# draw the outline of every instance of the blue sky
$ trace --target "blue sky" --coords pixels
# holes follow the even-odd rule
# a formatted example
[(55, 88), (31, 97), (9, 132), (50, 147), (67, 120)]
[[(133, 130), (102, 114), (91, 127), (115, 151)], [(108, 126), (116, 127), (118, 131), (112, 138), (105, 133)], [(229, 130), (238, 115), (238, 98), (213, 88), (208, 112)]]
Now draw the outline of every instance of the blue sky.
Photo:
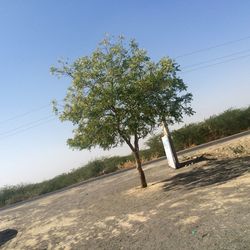
[[(100, 0), (83, 1), (49, 0), (40, 1), (2, 0), (0, 7), (0, 83), (1, 87), (0, 110), (1, 114), (0, 123), (0, 187), (6, 185), (41, 181), (80, 166), (90, 160), (103, 155), (122, 154), (129, 152), (127, 147), (120, 148), (104, 153), (99, 149), (79, 152), (70, 150), (66, 144), (66, 140), (71, 134), (71, 125), (67, 123), (60, 123), (52, 113), (50, 103), (52, 99), (62, 99), (69, 84), (69, 79), (58, 79), (50, 75), (49, 68), (61, 58), (68, 58), (71, 62), (78, 57), (89, 54), (106, 33), (116, 36), (122, 34), (127, 38), (136, 38), (142, 48), (146, 49), (153, 60), (157, 60), (164, 56), (174, 57), (184, 70), (180, 74), (194, 95), (193, 107), (197, 113), (191, 118), (185, 118), (186, 123), (198, 121), (231, 107), (244, 107), (249, 105), (250, 79), (250, 45), (249, 16), (250, 2), (246, 0), (238, 1), (223, 0), (219, 1), (187, 1), (181, 0), (177, 1), (113, 0), (104, 1)], [(219, 64), (209, 67), (201, 68), (188, 72), (187, 66), (205, 61), (212, 62), (199, 65), (204, 66), (224, 61), (232, 58), (232, 61)], [(183, 57), (178, 56), (194, 51), (224, 43), (230, 41), (236, 41), (229, 44)], [(212, 60), (219, 57), (224, 57), (224, 59)], [(27, 113), (18, 118), (16, 116)]]

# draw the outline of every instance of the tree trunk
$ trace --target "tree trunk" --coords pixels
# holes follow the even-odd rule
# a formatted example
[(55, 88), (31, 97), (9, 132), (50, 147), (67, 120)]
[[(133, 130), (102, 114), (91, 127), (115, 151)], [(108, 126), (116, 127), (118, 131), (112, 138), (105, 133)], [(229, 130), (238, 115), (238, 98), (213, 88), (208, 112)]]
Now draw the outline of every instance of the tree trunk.
[(144, 172), (142, 168), (142, 166), (140, 156), (138, 151), (134, 151), (133, 153), (136, 161), (136, 167), (139, 173), (141, 182), (141, 186), (142, 188), (146, 188), (147, 186), (147, 184)]
[(137, 133), (134, 134), (134, 147), (132, 144), (129, 139), (125, 136), (124, 135), (119, 129), (119, 127), (118, 126), (118, 130), (120, 134), (124, 140), (128, 145), (132, 151), (134, 155), (136, 163), (136, 167), (139, 173), (141, 182), (141, 186), (142, 188), (146, 188), (147, 186), (147, 184), (144, 172), (142, 168), (142, 166), (139, 151), (139, 139)]

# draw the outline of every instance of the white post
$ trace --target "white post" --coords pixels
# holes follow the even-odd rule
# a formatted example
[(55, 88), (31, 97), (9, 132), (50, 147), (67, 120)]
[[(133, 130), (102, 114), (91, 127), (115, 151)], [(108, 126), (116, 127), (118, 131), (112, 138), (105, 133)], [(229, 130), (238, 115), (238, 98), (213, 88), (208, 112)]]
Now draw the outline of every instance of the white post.
[(162, 140), (164, 147), (164, 148), (168, 162), (169, 166), (175, 169), (178, 168), (179, 164), (178, 160), (177, 155), (174, 148), (171, 136), (169, 132), (169, 130), (166, 123), (164, 121), (163, 123), (163, 129), (164, 137), (163, 135)]

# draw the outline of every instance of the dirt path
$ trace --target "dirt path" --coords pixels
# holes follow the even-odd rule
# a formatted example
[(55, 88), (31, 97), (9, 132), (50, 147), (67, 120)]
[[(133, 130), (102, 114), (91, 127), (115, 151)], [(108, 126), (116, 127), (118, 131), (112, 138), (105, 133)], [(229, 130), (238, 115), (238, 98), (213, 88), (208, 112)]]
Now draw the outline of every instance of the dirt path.
[[(166, 161), (161, 161), (147, 166), (145, 171), (149, 186), (146, 190), (138, 188), (139, 179), (135, 170), (108, 177), (94, 182), (10, 209), (0, 212), (0, 231), (7, 229), (15, 229), (19, 231), (16, 237), (3, 245), (1, 249), (85, 249), (169, 249), (173, 250), (194, 249), (250, 249), (250, 135), (238, 140), (195, 153), (196, 155), (207, 154), (198, 163), (176, 170), (172, 170), (166, 166)], [(195, 155), (188, 155), (181, 160), (188, 160)]]

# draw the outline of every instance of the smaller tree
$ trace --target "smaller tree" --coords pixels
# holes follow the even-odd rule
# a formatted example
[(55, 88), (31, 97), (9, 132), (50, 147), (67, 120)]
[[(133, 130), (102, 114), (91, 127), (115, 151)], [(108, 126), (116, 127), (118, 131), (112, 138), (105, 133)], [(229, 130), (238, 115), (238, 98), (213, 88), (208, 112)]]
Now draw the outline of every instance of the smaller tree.
[(152, 155), (163, 156), (165, 155), (165, 152), (163, 144), (161, 139), (163, 135), (161, 134), (157, 134), (152, 136), (146, 141), (145, 145), (150, 148), (150, 152)]
[(71, 121), (75, 127), (73, 131), (73, 138), (68, 139), (69, 146), (79, 149), (90, 149), (98, 145), (104, 149), (109, 149), (120, 144), (126, 143), (132, 151), (136, 162), (136, 166), (140, 176), (142, 188), (147, 186), (145, 175), (141, 165), (139, 142), (140, 138), (144, 138), (162, 123), (166, 123), (170, 124), (181, 121), (183, 114), (191, 115), (193, 111), (189, 105), (193, 96), (189, 93), (181, 93), (186, 91), (187, 87), (183, 82), (176, 74), (178, 70), (178, 66), (175, 62), (168, 58), (163, 58), (157, 64), (150, 60), (145, 50), (140, 49), (135, 40), (131, 40), (129, 44), (125, 44), (124, 38), (121, 37), (115, 42), (108, 38), (103, 40), (95, 51), (89, 56), (79, 58), (71, 65), (62, 61), (60, 68), (52, 67), (51, 72), (55, 74), (69, 76), (72, 80), (66, 96), (64, 100), (64, 107), (62, 112), (58, 112), (56, 103), (54, 103), (55, 110), (59, 115), (61, 121)]

